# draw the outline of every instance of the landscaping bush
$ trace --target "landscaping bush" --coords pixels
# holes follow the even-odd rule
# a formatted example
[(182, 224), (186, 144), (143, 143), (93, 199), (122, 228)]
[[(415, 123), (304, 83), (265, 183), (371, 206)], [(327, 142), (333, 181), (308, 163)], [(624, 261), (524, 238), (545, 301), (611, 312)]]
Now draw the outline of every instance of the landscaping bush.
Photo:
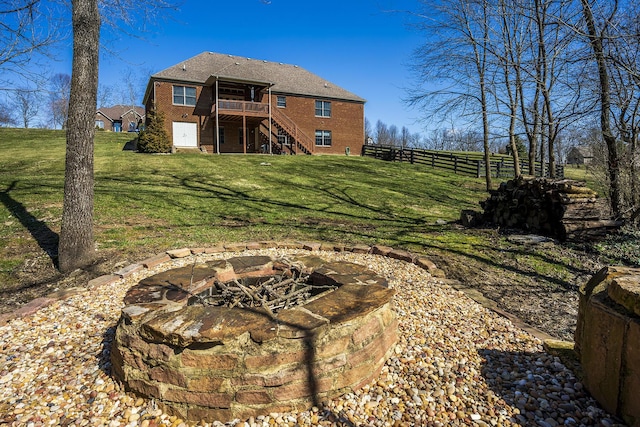
[(140, 132), (138, 139), (137, 147), (139, 152), (150, 153), (167, 153), (171, 152), (171, 143), (164, 127), (164, 116), (162, 112), (158, 112), (154, 109), (150, 111), (148, 121), (144, 131)]

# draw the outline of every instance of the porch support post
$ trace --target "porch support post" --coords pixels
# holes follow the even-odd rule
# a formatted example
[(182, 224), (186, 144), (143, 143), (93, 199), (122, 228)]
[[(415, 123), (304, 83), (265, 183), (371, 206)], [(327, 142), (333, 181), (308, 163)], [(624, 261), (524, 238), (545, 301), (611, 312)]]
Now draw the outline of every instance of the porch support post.
[(215, 134), (216, 150), (216, 154), (220, 154), (219, 130), (219, 83), (218, 78), (216, 75), (215, 98), (214, 100), (215, 104), (215, 109), (216, 113), (215, 120)]
[(242, 128), (243, 136), (243, 150), (244, 154), (247, 154), (247, 133), (246, 131), (247, 127), (246, 118), (246, 114), (243, 113), (243, 130)]
[(268, 88), (268, 91), (269, 119), (268, 123), (269, 127), (269, 154), (273, 154), (272, 151), (272, 119), (271, 98), (271, 83)]

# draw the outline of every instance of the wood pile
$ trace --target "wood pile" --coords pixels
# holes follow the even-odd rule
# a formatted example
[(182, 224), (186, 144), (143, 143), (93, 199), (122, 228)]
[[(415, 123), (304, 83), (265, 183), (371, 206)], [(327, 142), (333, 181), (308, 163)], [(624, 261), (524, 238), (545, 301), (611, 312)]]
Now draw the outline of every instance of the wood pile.
[(498, 190), (491, 191), (488, 199), (480, 204), (484, 208), (483, 220), (503, 227), (524, 229), (530, 232), (557, 238), (562, 241), (577, 241), (592, 240), (604, 237), (610, 231), (620, 227), (623, 223), (608, 219), (606, 213), (606, 205), (598, 199), (596, 193), (581, 182), (567, 179), (559, 180), (552, 180), (541, 178), (522, 177), (501, 184)]

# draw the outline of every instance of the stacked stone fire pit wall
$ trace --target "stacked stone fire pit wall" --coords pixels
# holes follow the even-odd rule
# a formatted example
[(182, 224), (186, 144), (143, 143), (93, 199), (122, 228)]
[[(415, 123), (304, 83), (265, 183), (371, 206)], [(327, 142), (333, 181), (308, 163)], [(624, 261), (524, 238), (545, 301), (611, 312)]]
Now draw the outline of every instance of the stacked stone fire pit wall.
[(620, 267), (609, 267), (601, 270), (586, 284), (581, 287), (578, 320), (575, 337), (575, 347), (580, 359), (584, 373), (583, 383), (592, 395), (608, 411), (622, 418), (632, 427), (640, 427), (640, 269)]
[[(581, 182), (570, 180), (554, 180), (522, 177), (500, 184), (499, 188), (490, 192), (490, 198), (480, 203), (484, 210), (482, 221), (510, 228), (517, 228), (567, 241), (577, 241), (602, 237), (610, 230), (618, 228), (622, 223), (603, 218), (606, 207), (597, 197), (595, 193)], [(466, 215), (463, 211), (463, 223)]]
[(275, 320), (262, 309), (244, 309), (184, 304), (188, 297), (212, 284), (213, 280), (225, 281), (237, 278), (270, 276), (275, 273), (274, 261), (268, 257), (238, 257), (197, 266), (174, 269), (145, 279), (128, 291), (111, 352), (114, 375), (134, 392), (152, 398), (166, 410), (188, 420), (215, 419), (219, 420), (244, 419), (262, 414), (306, 409), (324, 399), (329, 399), (360, 388), (378, 375), (397, 338), (397, 322), (390, 303), (393, 293), (385, 279), (356, 264), (327, 262), (315, 257), (301, 257), (295, 261), (304, 264), (315, 283), (339, 285), (338, 289), (313, 299), (301, 306), (279, 312)]

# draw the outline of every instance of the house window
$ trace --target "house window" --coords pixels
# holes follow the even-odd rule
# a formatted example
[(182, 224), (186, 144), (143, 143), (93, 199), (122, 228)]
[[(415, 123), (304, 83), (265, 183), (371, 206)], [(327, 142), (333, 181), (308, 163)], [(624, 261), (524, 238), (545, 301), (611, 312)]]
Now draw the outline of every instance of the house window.
[(196, 106), (196, 88), (194, 87), (179, 86), (173, 85), (173, 104), (175, 105)]
[(286, 96), (277, 96), (277, 107), (285, 108), (286, 106)]
[(327, 130), (316, 130), (315, 133), (315, 138), (316, 140), (315, 145), (318, 146), (331, 146), (332, 142), (332, 140), (331, 131)]
[(224, 127), (219, 127), (218, 130), (218, 138), (219, 144), (224, 144), (225, 140), (225, 136)]
[(136, 129), (136, 122), (132, 121), (130, 121), (128, 131), (130, 132), (134, 132)]
[(238, 136), (239, 145), (241, 146), (243, 145), (244, 135), (244, 129), (242, 128), (238, 128), (238, 132), (239, 138)]
[(95, 127), (99, 129), (104, 129), (104, 121), (102, 120), (96, 120), (95, 123)]
[(331, 102), (327, 101), (322, 101), (316, 100), (315, 103), (315, 116), (320, 117), (331, 117)]

